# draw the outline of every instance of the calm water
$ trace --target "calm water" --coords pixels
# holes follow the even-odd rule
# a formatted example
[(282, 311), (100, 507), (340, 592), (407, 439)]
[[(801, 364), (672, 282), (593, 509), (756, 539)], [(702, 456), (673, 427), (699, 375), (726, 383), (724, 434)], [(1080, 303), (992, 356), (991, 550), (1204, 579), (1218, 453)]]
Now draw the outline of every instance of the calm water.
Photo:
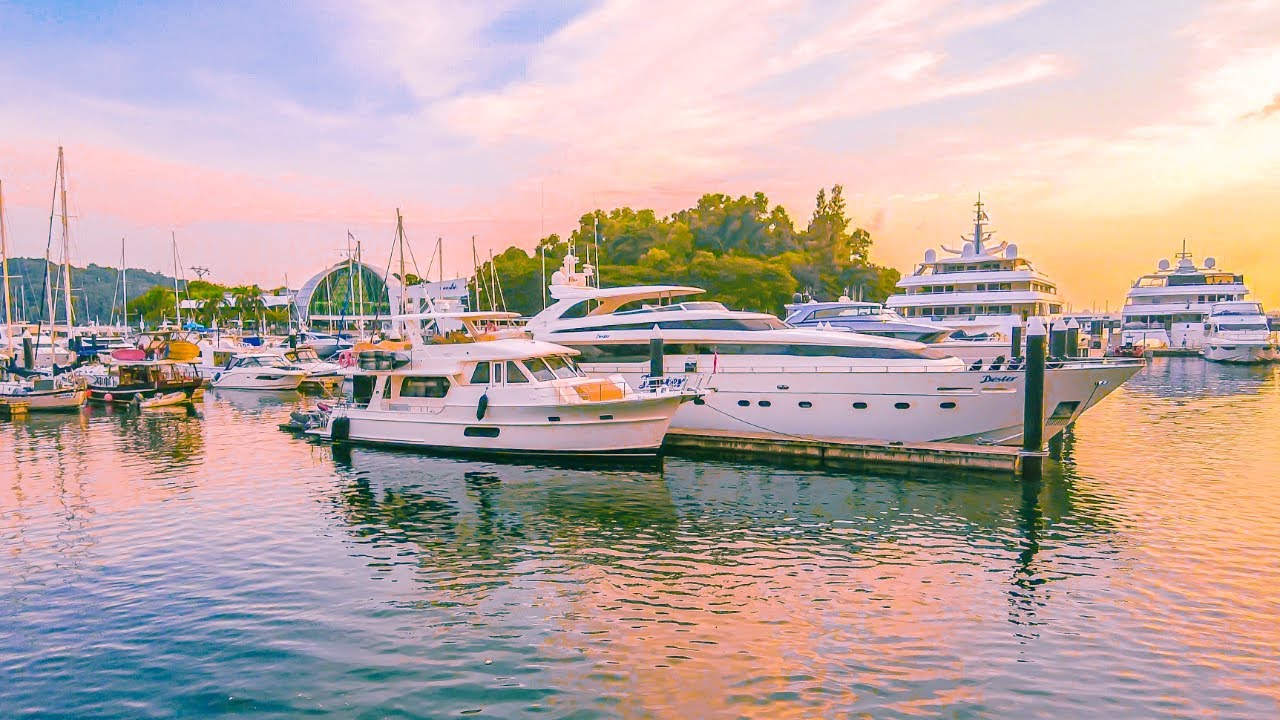
[(294, 398), (212, 392), (196, 416), (180, 411), (138, 415), (94, 408), (79, 416), (0, 423), (0, 717), (249, 717), (698, 717), (943, 716), (1278, 717), (1280, 706), (1280, 369), (1232, 369), (1187, 359), (1156, 363), (1084, 419), (1038, 494), (1001, 479), (866, 476), (668, 458), (662, 470), (599, 471), (494, 464), (359, 450), (343, 456), (276, 431)]

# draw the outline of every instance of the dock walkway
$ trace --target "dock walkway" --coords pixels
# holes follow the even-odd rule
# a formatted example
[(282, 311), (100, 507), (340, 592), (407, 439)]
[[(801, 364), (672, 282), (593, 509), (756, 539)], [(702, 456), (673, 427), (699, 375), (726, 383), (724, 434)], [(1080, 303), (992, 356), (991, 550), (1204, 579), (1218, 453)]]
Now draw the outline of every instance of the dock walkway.
[(1020, 471), (1022, 458), (1018, 449), (1013, 447), (934, 442), (892, 444), (886, 441), (827, 438), (797, 438), (762, 432), (737, 432), (671, 429), (666, 436), (663, 449), (672, 454), (700, 455), (807, 462), (838, 469), (851, 469), (869, 466), (902, 468), (911, 466), (958, 471), (974, 471), (1014, 474)]

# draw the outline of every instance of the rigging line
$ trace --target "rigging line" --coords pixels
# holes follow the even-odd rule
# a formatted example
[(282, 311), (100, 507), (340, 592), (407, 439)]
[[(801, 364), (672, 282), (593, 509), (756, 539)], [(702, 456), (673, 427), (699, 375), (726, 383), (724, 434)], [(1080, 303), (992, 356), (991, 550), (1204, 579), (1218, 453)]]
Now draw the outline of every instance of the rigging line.
[(711, 403), (706, 403), (705, 407), (726, 417), (766, 432), (799, 440), (821, 442), (818, 438), (807, 437), (779, 431), (771, 429), (732, 415), (715, 407)]

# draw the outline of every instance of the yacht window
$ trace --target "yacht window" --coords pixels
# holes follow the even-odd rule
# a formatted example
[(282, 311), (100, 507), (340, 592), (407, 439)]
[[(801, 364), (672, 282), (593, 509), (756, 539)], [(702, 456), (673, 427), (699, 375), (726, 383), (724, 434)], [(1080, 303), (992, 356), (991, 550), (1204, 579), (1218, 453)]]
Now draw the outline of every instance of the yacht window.
[(357, 404), (368, 404), (372, 397), (376, 378), (370, 375), (354, 375), (352, 378), (352, 401)]
[(573, 319), (585, 317), (598, 305), (598, 301), (587, 299), (578, 302), (570, 307), (560, 315), (560, 319)]
[(399, 396), (403, 398), (443, 398), (447, 394), (450, 384), (446, 377), (405, 377), (401, 386)]
[(549, 356), (542, 358), (558, 378), (571, 378), (579, 376), (580, 374), (567, 359), (559, 356)]
[(506, 382), (509, 384), (528, 383), (529, 379), (521, 368), (520, 364), (509, 360), (506, 364), (506, 372), (507, 378)]
[(554, 372), (546, 363), (542, 358), (530, 358), (523, 363), (532, 373), (535, 379), (544, 382), (553, 380), (557, 377)]
[(490, 384), (490, 363), (486, 362), (481, 362), (476, 365), (471, 377), (470, 383), (475, 385)]

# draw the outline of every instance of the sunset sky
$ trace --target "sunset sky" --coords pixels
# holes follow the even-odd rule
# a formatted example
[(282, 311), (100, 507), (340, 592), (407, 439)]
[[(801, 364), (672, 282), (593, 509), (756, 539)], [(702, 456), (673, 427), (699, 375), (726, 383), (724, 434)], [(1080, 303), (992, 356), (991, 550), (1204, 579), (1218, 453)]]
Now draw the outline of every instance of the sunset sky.
[(818, 187), (844, 184), (855, 222), (873, 231), (875, 260), (907, 272), (928, 247), (950, 243), (968, 227), (971, 202), (981, 190), (996, 230), (1055, 278), (1074, 308), (1118, 306), (1129, 283), (1187, 240), (1195, 256), (1215, 255), (1221, 267), (1246, 274), (1257, 298), (1280, 310), (1280, 1), (1206, 2), (1179, 0), (1080, 2), (887, 0), (867, 3), (764, 0), (757, 2), (414, 2), (405, 0), (287, 3), (9, 3), (0, 0), (0, 166), (15, 256), (44, 254), (56, 147), (65, 145), (73, 213), (74, 262), (116, 265), (124, 236), (131, 265), (170, 272), (169, 231), (176, 231), (184, 265), (208, 265), (219, 282), (297, 283), (337, 258), (349, 229), (367, 243), (368, 255), (384, 262), (399, 206), (422, 263), (436, 235), (446, 239), (446, 271), (469, 272), (472, 234), (484, 254), (514, 244), (530, 248), (544, 231), (567, 233), (582, 212), (624, 204), (666, 212), (691, 205), (705, 192), (765, 193), (803, 224)]

